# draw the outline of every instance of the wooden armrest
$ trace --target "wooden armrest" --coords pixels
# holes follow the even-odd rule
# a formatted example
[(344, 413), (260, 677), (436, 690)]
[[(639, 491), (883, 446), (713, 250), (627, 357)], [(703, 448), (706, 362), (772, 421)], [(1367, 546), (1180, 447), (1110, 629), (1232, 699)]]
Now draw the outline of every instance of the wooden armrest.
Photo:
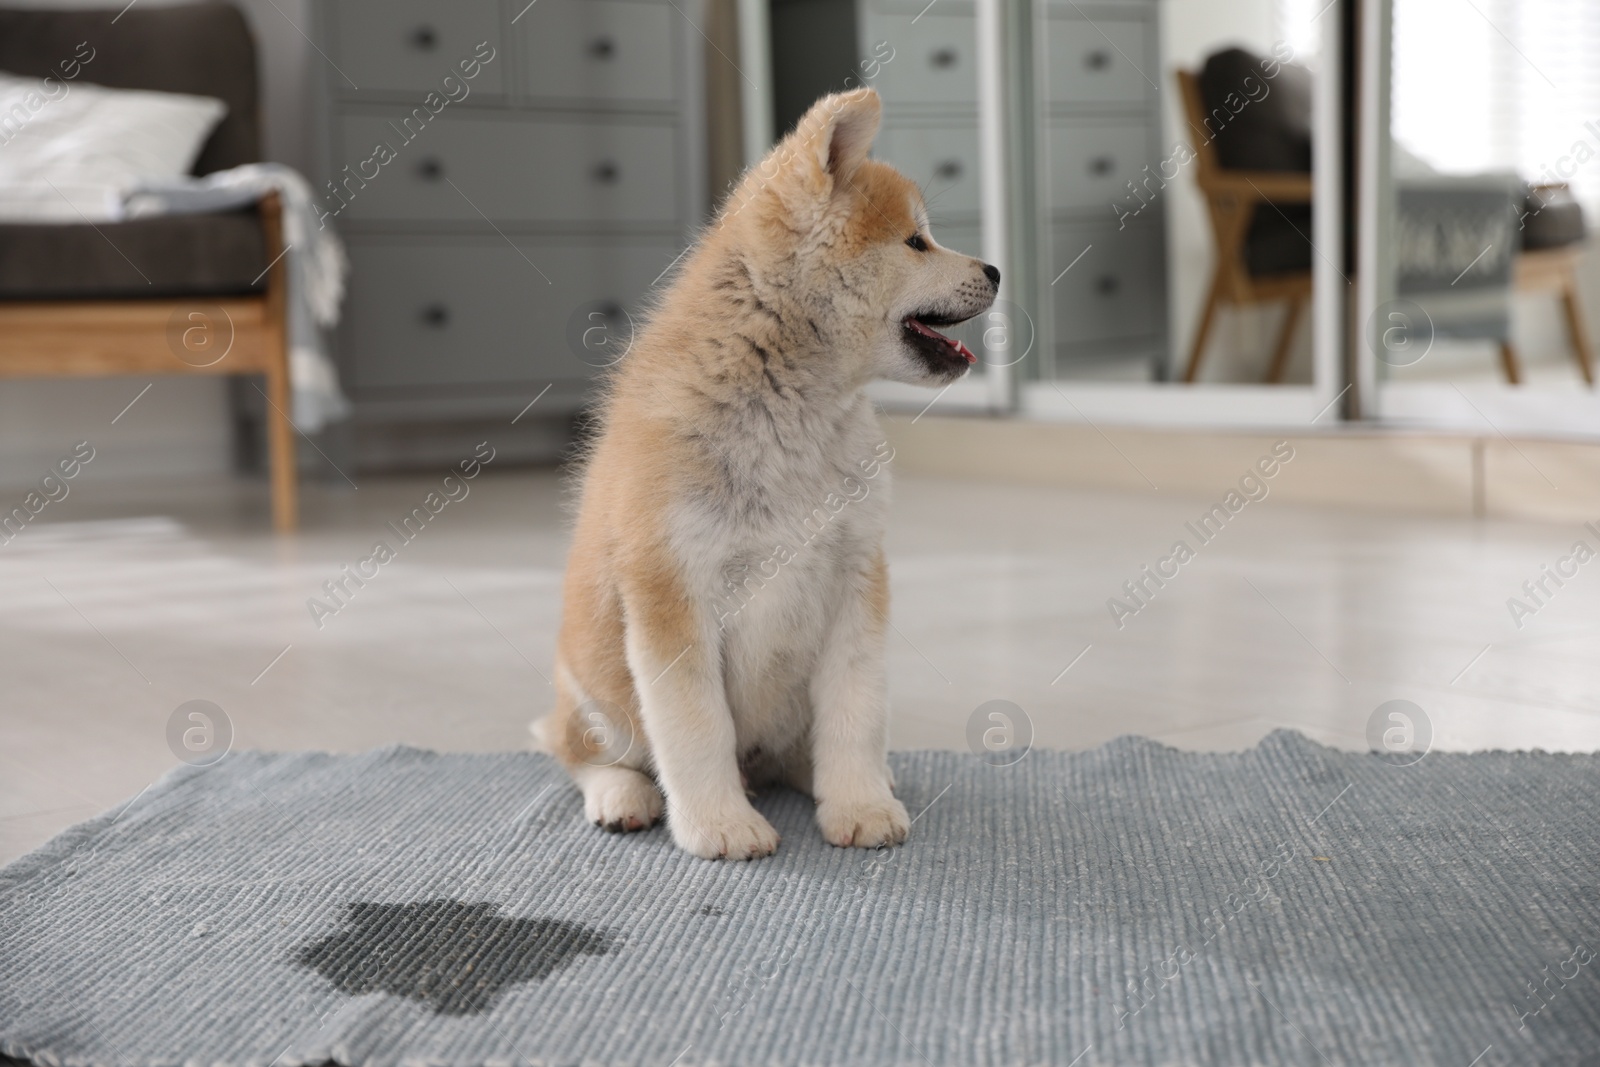
[(1313, 198), (1313, 180), (1310, 174), (1294, 172), (1222, 170), (1215, 171), (1200, 182), (1203, 191), (1210, 193), (1226, 193), (1250, 196), (1270, 201), (1311, 202)]
[(278, 191), (270, 191), (262, 196), (256, 205), (258, 214), (262, 220), (264, 225), (270, 227), (281, 227), (283, 208)]
[(279, 289), (286, 284), (286, 268), (281, 255), (285, 251), (283, 236), (283, 206), (278, 192), (272, 191), (264, 195), (258, 202), (258, 211), (263, 228), (265, 251), (269, 261), (269, 272), (268, 289)]

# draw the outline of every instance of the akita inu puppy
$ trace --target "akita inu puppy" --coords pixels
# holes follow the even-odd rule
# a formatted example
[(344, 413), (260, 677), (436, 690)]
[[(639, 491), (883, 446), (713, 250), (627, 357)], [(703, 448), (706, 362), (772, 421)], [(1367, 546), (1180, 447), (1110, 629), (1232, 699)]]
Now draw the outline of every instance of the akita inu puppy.
[(565, 584), (553, 713), (533, 727), (544, 748), (562, 761), (583, 793), (587, 818), (611, 831), (644, 830), (664, 815), (677, 845), (701, 857), (744, 859), (772, 854), (780, 837), (748, 800), (747, 787), (778, 781), (812, 795), (823, 836), (837, 846), (874, 847), (904, 841), (910, 824), (888, 769), (885, 649), (889, 588), (883, 552), (888, 450), (863, 387), (876, 378), (943, 387), (965, 373), (976, 356), (936, 330), (989, 309), (998, 291), (999, 270), (936, 244), (918, 186), (890, 166), (867, 158), (882, 112), (877, 92), (862, 89), (821, 99), (763, 162), (745, 174), (711, 227), (702, 235), (609, 383), (588, 462)]

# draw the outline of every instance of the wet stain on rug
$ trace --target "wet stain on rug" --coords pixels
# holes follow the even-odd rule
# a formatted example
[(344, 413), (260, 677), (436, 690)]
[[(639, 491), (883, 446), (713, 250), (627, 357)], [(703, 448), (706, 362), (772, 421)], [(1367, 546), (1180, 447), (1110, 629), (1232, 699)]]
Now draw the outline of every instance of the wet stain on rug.
[(348, 905), (342, 929), (299, 948), (295, 961), (318, 972), (338, 989), (352, 995), (383, 992), (423, 1002), (438, 1013), (449, 1015), (479, 1014), (490, 1009), (503, 990), (515, 984), (544, 978), (581, 955), (604, 955), (616, 945), (607, 933), (580, 923), (550, 918), (512, 918), (498, 914), (498, 905), (443, 899), (404, 904), (355, 902)]

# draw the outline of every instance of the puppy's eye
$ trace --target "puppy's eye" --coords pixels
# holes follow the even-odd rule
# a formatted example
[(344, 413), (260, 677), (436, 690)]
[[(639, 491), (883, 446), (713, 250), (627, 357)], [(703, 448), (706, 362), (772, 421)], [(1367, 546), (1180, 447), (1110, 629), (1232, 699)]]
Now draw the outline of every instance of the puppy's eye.
[(928, 251), (928, 245), (925, 239), (919, 234), (914, 234), (904, 242), (913, 249), (919, 252), (924, 252)]

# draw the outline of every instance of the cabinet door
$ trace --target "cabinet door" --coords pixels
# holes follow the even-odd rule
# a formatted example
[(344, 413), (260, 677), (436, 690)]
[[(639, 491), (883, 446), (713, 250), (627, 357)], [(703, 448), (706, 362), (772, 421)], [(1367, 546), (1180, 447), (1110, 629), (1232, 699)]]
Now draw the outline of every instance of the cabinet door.
[[(466, 116), (446, 111), (430, 119), (398, 112), (393, 120), (366, 114), (348, 116), (341, 121), (341, 152), (361, 181), (346, 186), (349, 205), (340, 214), (359, 220), (424, 220), (481, 222), (483, 215), (498, 221), (606, 225), (635, 223), (673, 225), (678, 218), (678, 135), (670, 124), (596, 118), (509, 115), (503, 118)], [(387, 146), (394, 155), (388, 163), (374, 162), (377, 145)]]
[[(1109, 214), (1114, 203), (1124, 211), (1139, 207), (1160, 184), (1157, 161), (1149, 158), (1149, 129), (1142, 121), (1114, 122), (1077, 119), (1058, 119), (1047, 125), (1049, 172), (1049, 206), (1056, 210), (1094, 210)], [(1127, 187), (1130, 181), (1141, 187), (1138, 197)], [(1143, 169), (1147, 164), (1152, 168), (1148, 176)], [(1148, 180), (1149, 186), (1139, 185)]]
[(633, 0), (539, 0), (519, 17), (515, 27), (522, 90), (532, 97), (565, 100), (637, 101), (666, 102), (676, 98), (675, 43), (683, 18), (668, 3)]
[(581, 242), (518, 240), (515, 248), (502, 239), (412, 239), (358, 238), (350, 240), (351, 284), (341, 335), (344, 375), (354, 393), (375, 389), (475, 387), (584, 380), (624, 355), (633, 337), (632, 320), (648, 287), (679, 251), (674, 241), (585, 239)]
[(1163, 264), (1163, 234), (1160, 228), (1147, 225), (1120, 228), (1113, 224), (1056, 225), (1052, 233), (1052, 262), (1057, 270), (1072, 265), (1049, 289), (1053, 304), (1055, 340), (1059, 344), (1102, 341), (1160, 334), (1162, 310), (1158, 305), (1159, 279)]
[(975, 26), (972, 16), (939, 14), (935, 11), (921, 15), (868, 13), (862, 20), (862, 55), (872, 57), (871, 66), (857, 75), (859, 80), (879, 90), (891, 115), (908, 107), (955, 106), (965, 109), (975, 108), (977, 100)]
[(889, 125), (880, 132), (873, 152), (876, 156), (894, 165), (921, 186), (932, 218), (973, 216), (981, 211), (978, 177), (978, 135), (976, 123), (969, 121), (951, 121), (935, 127)]
[(468, 84), (472, 91), (493, 94), (504, 92), (505, 48), (500, 32), (500, 6), (493, 0), (339, 0), (331, 5), (335, 34), (331, 59), (343, 76), (332, 83), (342, 92), (416, 92), (420, 96), (433, 89), (442, 92), (441, 83), (447, 76), (461, 79), (461, 61), (472, 60), (481, 43), (488, 42), (495, 55)]
[(1048, 21), (1047, 81), (1049, 102), (1075, 104), (1118, 103), (1138, 104), (1158, 91), (1146, 79), (1156, 79), (1161, 71), (1146, 51), (1146, 21), (1110, 18), (1085, 19), (1052, 17)]

